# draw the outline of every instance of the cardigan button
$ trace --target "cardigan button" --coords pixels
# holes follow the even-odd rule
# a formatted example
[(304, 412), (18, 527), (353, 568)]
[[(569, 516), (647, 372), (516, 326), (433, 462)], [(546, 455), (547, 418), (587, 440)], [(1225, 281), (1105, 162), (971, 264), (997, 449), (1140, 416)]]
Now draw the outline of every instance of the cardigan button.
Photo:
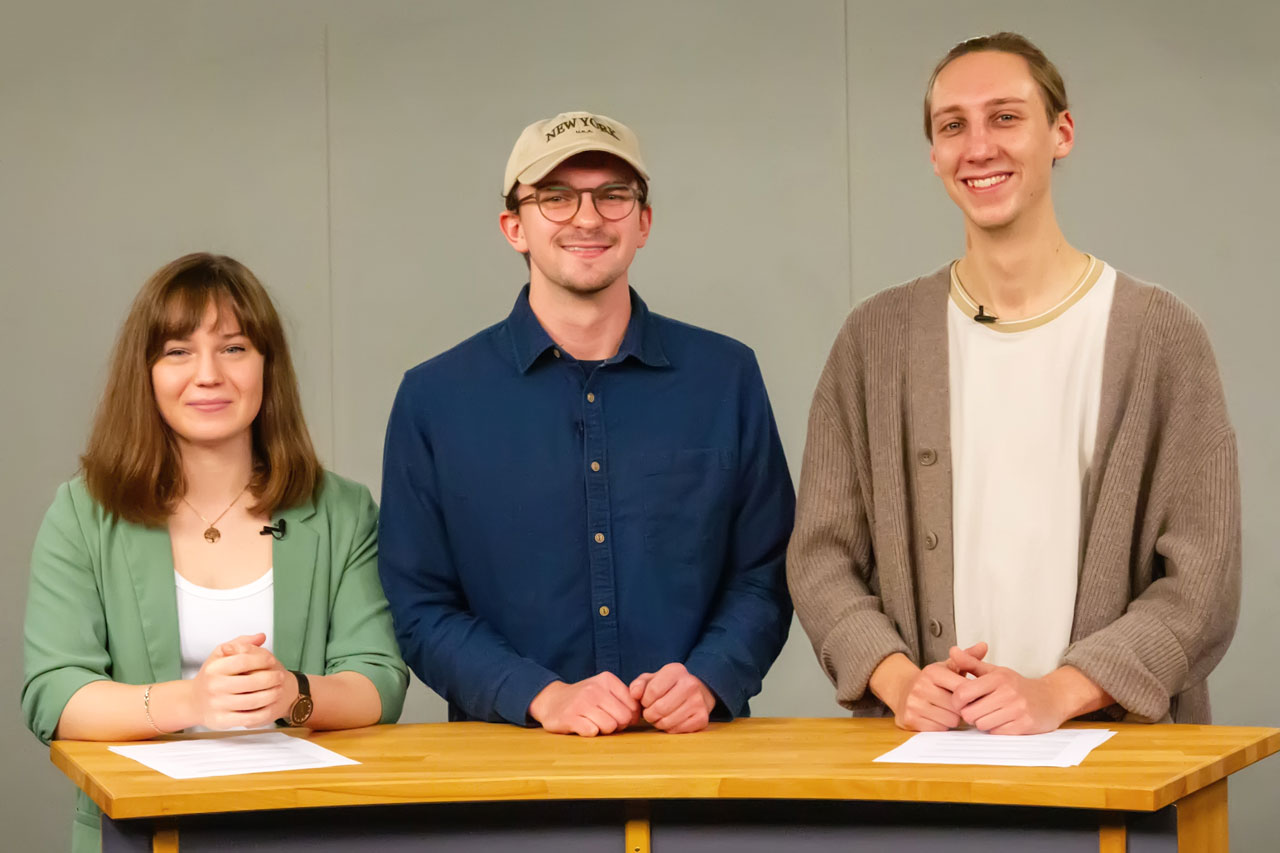
[(937, 453), (931, 448), (925, 448), (919, 452), (918, 457), (920, 464), (926, 466), (932, 466), (937, 460)]
[(931, 550), (935, 549), (938, 544), (938, 536), (932, 531), (926, 532), (925, 541), (926, 549)]
[(929, 630), (932, 636), (936, 638), (941, 636), (942, 630), (942, 625), (937, 619), (931, 619), (929, 623)]

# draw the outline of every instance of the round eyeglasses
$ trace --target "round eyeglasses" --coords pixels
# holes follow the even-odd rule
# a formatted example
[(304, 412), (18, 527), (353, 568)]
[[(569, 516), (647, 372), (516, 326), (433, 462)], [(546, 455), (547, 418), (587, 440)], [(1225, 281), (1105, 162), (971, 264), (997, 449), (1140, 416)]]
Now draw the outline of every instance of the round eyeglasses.
[(542, 215), (550, 221), (557, 223), (569, 222), (578, 214), (583, 194), (589, 194), (599, 215), (606, 220), (615, 221), (624, 219), (633, 211), (640, 196), (639, 191), (628, 185), (614, 183), (591, 188), (577, 189), (565, 186), (548, 186), (536, 188), (533, 194), (518, 200), (517, 204), (536, 203)]

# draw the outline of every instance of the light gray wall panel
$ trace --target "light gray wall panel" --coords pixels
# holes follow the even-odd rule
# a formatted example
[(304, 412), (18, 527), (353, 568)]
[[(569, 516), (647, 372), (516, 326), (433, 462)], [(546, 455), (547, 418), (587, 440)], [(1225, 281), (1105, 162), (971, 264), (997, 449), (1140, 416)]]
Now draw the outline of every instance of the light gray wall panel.
[[(528, 122), (570, 109), (590, 109), (617, 118), (637, 130), (653, 178), (654, 234), (633, 268), (632, 282), (654, 310), (732, 335), (756, 348), (794, 474), (798, 473), (809, 399), (830, 341), (848, 308), (843, 8), (832, 2), (802, 4), (805, 14), (767, 2), (656, 3), (637, 16), (632, 6), (559, 1), (539, 4), (499, 3), (447, 8), (408, 3), (361, 4), (359, 11), (335, 12), (329, 38), (332, 146), (336, 436), (339, 468), (372, 485), (379, 481), (384, 422), (403, 370), (505, 317), (526, 274), (523, 260), (506, 245), (497, 228), (502, 172), (514, 138)], [(758, 713), (797, 714), (839, 711), (799, 626), (755, 706)], [(443, 703), (415, 687), (404, 720), (443, 718)]]
[(5, 3), (0, 18), (0, 240), (7, 358), (0, 360), (5, 452), (0, 488), (1, 552), (6, 570), (0, 577), (0, 709), (5, 850), (64, 850), (71, 820), (72, 788), (22, 723), (17, 700), (21, 687), (21, 631), (31, 544), (57, 484), (75, 474), (116, 331), (142, 281), (160, 265), (189, 250), (210, 249), (231, 254), (249, 264), (275, 294), (293, 338), (311, 427), (323, 455), (330, 450), (323, 63), (322, 23), (298, 18), (302, 3)]
[[(849, 23), (853, 286), (858, 298), (936, 267), (963, 253), (962, 219), (931, 172), (922, 126), (922, 90), (934, 65), (957, 40), (1002, 29), (1018, 30), (1033, 39), (1060, 68), (1066, 81), (1077, 131), (1076, 149), (1056, 170), (1055, 199), (1066, 238), (1134, 276), (1161, 283), (1191, 305), (1205, 324), (1215, 347), (1239, 441), (1244, 507), (1244, 604), (1234, 644), (1210, 680), (1216, 722), (1275, 726), (1280, 720), (1280, 683), (1269, 674), (1280, 637), (1275, 611), (1280, 592), (1274, 518), (1280, 506), (1274, 490), (1280, 471), (1280, 401), (1275, 374), (1280, 348), (1273, 326), (1280, 307), (1274, 256), (1280, 176), (1275, 167), (1280, 121), (1275, 105), (1280, 88), (1280, 5), (1238, 1), (1204, 4), (1077, 2), (1068, 6), (1014, 2), (941, 3), (916, 0), (887, 4), (849, 0)], [(1265, 850), (1274, 848), (1275, 791), (1280, 784), (1280, 762), (1271, 761), (1235, 777), (1231, 786), (1233, 850)]]

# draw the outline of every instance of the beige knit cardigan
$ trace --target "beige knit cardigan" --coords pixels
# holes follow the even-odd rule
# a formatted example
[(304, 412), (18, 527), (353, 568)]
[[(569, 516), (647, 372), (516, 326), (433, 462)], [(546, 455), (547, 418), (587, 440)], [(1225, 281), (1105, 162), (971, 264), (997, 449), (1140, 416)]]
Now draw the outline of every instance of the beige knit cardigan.
[[(1079, 669), (1117, 700), (1105, 715), (1145, 721), (1209, 722), (1210, 712), (1205, 679), (1227, 649), (1238, 617), (1241, 567), (1240, 499), (1235, 436), (1227, 415), (1219, 375), (1205, 330), (1189, 308), (1162, 289), (1119, 273), (1107, 332), (1096, 448), (1082, 511), (1082, 557), (1071, 639), (1061, 661)], [(835, 342), (812, 401), (799, 488), (796, 525), (788, 553), (788, 578), (797, 613), (842, 705), (866, 716), (887, 712), (866, 686), (873, 670), (888, 654), (903, 652), (919, 665), (944, 659), (954, 642), (948, 335), (949, 268), (882, 292), (854, 308)]]

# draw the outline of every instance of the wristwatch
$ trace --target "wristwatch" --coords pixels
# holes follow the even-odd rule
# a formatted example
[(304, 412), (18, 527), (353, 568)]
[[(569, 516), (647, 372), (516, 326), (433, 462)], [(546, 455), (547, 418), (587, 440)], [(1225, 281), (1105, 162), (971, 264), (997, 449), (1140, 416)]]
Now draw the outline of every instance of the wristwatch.
[(291, 671), (296, 678), (298, 687), (298, 695), (291, 706), (287, 717), (277, 720), (277, 725), (297, 727), (305, 725), (314, 711), (314, 704), (311, 697), (308, 679), (305, 674), (299, 671)]

